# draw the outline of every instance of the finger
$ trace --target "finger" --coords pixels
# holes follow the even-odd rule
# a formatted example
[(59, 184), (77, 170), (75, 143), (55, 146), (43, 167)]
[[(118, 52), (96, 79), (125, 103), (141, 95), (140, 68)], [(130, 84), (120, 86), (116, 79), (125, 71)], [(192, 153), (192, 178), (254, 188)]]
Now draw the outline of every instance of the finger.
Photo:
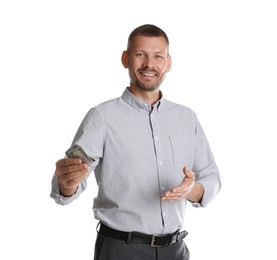
[(78, 177), (88, 173), (88, 167), (85, 163), (78, 165), (74, 165), (63, 167), (59, 170), (55, 171), (57, 172), (55, 173), (59, 180), (59, 182), (62, 182), (74, 179)]
[(61, 168), (60, 169), (60, 174), (65, 174), (69, 173), (76, 172), (88, 169), (88, 168), (87, 164), (83, 163), (81, 164), (73, 165), (65, 166)]
[(86, 177), (87, 173), (83, 173), (85, 174), (79, 175), (75, 178), (71, 179), (70, 177), (70, 179), (63, 182), (62, 181), (62, 186), (67, 189), (71, 189), (77, 187), (82, 180)]
[(174, 196), (168, 197), (164, 196), (160, 199), (162, 199), (162, 201), (173, 201), (180, 200), (183, 198), (180, 196)]
[(182, 198), (183, 194), (184, 193), (178, 193), (170, 191), (166, 192), (162, 197), (161, 196), (162, 200), (178, 200)]
[(188, 188), (187, 184), (186, 183), (188, 182), (184, 183), (183, 184), (176, 187), (172, 190), (172, 192), (177, 193), (181, 193), (185, 192)]
[[(67, 163), (65, 162), (62, 163), (58, 165), (57, 164), (55, 175), (59, 176), (73, 172), (82, 171), (80, 170), (88, 169), (88, 168), (87, 164), (83, 163), (74, 164), (70, 164), (69, 160)], [(61, 166), (61, 164), (62, 164), (65, 166)]]
[(195, 178), (194, 174), (193, 172), (188, 169), (190, 168), (184, 167), (183, 170), (183, 172), (185, 176), (182, 182), (183, 183), (178, 186), (172, 189), (173, 192), (186, 192), (192, 184), (194, 182)]
[(56, 166), (58, 167), (62, 167), (70, 165), (79, 164), (83, 163), (82, 162), (82, 160), (78, 158), (64, 158), (56, 162)]
[(189, 170), (189, 168), (188, 167), (184, 167), (183, 170), (184, 175), (188, 178), (193, 178), (194, 176), (193, 172)]
[(88, 170), (86, 169), (82, 169), (77, 171), (72, 171), (67, 173), (60, 176), (61, 181), (66, 181), (73, 180), (80, 177), (85, 176), (88, 172)]

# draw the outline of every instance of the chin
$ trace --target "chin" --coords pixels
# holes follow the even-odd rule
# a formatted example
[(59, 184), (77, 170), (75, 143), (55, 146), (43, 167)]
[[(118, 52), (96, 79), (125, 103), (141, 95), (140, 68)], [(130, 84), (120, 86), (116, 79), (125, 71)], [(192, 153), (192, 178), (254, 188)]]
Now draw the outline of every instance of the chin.
[(147, 85), (140, 83), (142, 82), (136, 81), (135, 83), (136, 87), (137, 87), (142, 90), (151, 92), (154, 91), (159, 88), (160, 84), (151, 85)]

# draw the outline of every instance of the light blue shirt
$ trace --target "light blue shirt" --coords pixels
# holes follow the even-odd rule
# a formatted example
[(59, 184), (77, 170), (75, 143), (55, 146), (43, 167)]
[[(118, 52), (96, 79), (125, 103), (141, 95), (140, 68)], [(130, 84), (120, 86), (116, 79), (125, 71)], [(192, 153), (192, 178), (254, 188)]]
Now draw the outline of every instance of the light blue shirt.
[[(150, 105), (130, 93), (127, 87), (121, 97), (105, 102), (91, 109), (84, 118), (72, 143), (81, 145), (86, 153), (95, 160), (89, 171), (94, 171), (98, 187), (98, 194), (94, 200), (93, 211), (96, 219), (115, 229), (123, 231), (136, 231), (151, 234), (171, 233), (179, 229), (187, 228), (184, 222), (187, 200), (183, 200), (170, 202), (161, 200), (161, 195), (167, 191), (181, 184), (184, 177), (183, 168), (186, 166), (194, 172), (198, 183), (202, 184), (204, 188), (204, 193), (201, 204), (195, 202), (194, 206), (205, 206), (214, 199), (220, 189), (221, 183), (219, 173), (209, 145), (203, 130), (194, 112), (189, 108), (168, 101), (162, 97), (155, 105)], [(53, 176), (51, 197), (58, 203), (64, 205), (73, 201), (85, 190), (87, 179), (80, 184), (76, 193), (70, 197), (60, 196), (57, 178)]]

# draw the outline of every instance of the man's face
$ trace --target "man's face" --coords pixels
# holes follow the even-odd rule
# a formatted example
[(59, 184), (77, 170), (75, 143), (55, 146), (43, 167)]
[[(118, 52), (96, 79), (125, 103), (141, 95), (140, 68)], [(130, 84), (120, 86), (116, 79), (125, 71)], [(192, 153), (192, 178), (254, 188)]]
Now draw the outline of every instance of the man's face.
[(125, 54), (125, 59), (123, 58), (123, 64), (125, 68), (128, 68), (131, 86), (136, 87), (142, 90), (147, 91), (153, 91), (157, 89), (163, 81), (167, 72), (170, 70), (171, 64), (171, 58), (168, 52), (168, 46), (166, 40), (162, 37), (154, 37), (137, 36), (133, 40), (128, 52), (123, 52), (123, 57)]

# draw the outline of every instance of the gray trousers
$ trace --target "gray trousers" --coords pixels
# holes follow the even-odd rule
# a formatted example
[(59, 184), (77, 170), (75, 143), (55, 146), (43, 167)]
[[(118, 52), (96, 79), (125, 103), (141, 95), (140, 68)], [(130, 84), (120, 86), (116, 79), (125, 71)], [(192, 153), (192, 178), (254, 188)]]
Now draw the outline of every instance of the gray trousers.
[(190, 260), (189, 252), (185, 244), (184, 239), (178, 242), (166, 247), (152, 247), (148, 245), (142, 244), (130, 243), (128, 244), (124, 241), (102, 236), (98, 233), (97, 238), (95, 245), (95, 251), (94, 260)]

